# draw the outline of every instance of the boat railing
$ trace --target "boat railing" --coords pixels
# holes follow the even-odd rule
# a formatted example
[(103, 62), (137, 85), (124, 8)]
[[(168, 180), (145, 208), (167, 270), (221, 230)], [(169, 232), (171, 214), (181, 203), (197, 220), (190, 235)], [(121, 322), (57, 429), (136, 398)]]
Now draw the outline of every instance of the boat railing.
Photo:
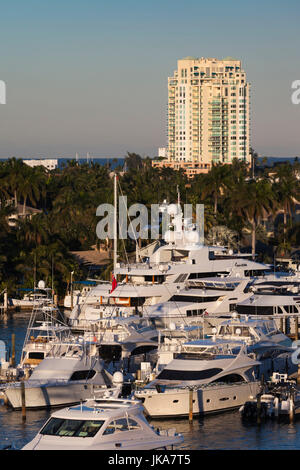
[(168, 261), (163, 261), (155, 263), (129, 263), (131, 264), (124, 263), (120, 263), (120, 268), (127, 269), (130, 273), (130, 270), (135, 269), (151, 270), (156, 269), (161, 270), (160, 267), (166, 268), (170, 265), (174, 266), (175, 265), (186, 264), (186, 260), (181, 261), (177, 261), (172, 260)]

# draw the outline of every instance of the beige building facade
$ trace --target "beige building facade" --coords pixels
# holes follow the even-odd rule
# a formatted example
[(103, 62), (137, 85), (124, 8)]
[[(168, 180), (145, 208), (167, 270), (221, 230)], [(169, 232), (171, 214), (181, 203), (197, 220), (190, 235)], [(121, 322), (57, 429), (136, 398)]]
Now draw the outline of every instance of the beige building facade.
[(250, 163), (250, 85), (247, 81), (245, 72), (242, 67), (241, 61), (230, 57), (220, 60), (213, 58), (198, 58), (188, 57), (178, 61), (177, 69), (168, 81), (168, 162), (157, 162), (157, 166), (164, 164), (177, 168), (194, 169), (189, 173), (208, 172), (213, 163), (219, 163), (230, 164), (235, 157)]

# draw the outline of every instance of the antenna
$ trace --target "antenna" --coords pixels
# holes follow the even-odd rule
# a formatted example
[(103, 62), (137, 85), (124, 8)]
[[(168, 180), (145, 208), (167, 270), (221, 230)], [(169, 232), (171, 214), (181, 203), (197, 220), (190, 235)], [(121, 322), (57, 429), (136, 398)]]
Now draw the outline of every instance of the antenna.
[(180, 206), (180, 196), (179, 185), (177, 185), (177, 189), (178, 201), (178, 206)]

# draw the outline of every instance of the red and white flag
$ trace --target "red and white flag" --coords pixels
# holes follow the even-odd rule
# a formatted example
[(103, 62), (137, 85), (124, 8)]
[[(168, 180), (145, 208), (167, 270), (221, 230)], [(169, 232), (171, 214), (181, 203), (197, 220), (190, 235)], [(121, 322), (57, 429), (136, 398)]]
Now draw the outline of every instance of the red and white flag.
[(114, 276), (113, 274), (112, 276), (112, 288), (110, 292), (111, 293), (116, 289), (117, 285), (117, 281), (115, 277)]

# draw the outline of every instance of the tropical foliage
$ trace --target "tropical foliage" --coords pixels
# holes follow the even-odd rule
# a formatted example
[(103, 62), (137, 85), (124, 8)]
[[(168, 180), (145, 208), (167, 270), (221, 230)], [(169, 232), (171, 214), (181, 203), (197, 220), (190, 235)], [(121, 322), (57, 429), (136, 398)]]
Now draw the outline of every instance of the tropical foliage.
[[(18, 286), (32, 287), (37, 279), (42, 279), (62, 296), (70, 279), (70, 274), (73, 270), (75, 279), (84, 279), (88, 273), (76, 261), (70, 252), (92, 249), (101, 245), (107, 248), (107, 265), (101, 275), (108, 278), (112, 267), (111, 258), (112, 244), (110, 240), (98, 240), (95, 228), (100, 219), (96, 215), (96, 208), (103, 203), (113, 204), (113, 173), (109, 165), (94, 163), (80, 165), (73, 160), (63, 167), (50, 172), (42, 167), (31, 168), (18, 159), (12, 158), (0, 163), (0, 289), (7, 287), (11, 296)], [(253, 256), (256, 252), (262, 261), (272, 261), (274, 254), (289, 254), (292, 249), (298, 247), (300, 236), (299, 223), (294, 217), (297, 204), (300, 199), (299, 190), (299, 163), (286, 164), (254, 173), (246, 164), (237, 160), (231, 165), (214, 165), (209, 173), (198, 175), (189, 180), (182, 170), (177, 171), (170, 168), (154, 168), (149, 157), (143, 159), (137, 154), (129, 152), (125, 158), (125, 166), (116, 167), (120, 193), (127, 196), (128, 207), (137, 202), (146, 205), (149, 210), (152, 204), (160, 204), (165, 200), (176, 203), (179, 193), (181, 202), (194, 205), (205, 204), (205, 239), (217, 243), (226, 243), (234, 248), (252, 250)], [(136, 241), (130, 239), (119, 241), (118, 248), (119, 259), (123, 260), (136, 249)], [(34, 215), (28, 215), (27, 207), (38, 209)], [(140, 244), (144, 245), (152, 240), (144, 240)]]

